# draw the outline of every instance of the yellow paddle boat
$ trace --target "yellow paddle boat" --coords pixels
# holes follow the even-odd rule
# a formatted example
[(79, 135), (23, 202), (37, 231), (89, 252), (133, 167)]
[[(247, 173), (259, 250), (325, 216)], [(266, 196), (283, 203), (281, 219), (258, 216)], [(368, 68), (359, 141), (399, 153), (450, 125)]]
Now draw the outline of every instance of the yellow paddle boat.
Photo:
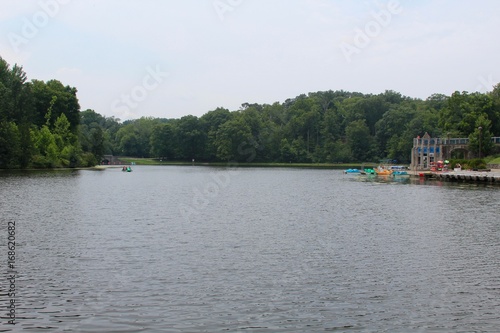
[(381, 166), (379, 166), (379, 167), (375, 169), (375, 173), (379, 176), (388, 176), (392, 174), (392, 171)]

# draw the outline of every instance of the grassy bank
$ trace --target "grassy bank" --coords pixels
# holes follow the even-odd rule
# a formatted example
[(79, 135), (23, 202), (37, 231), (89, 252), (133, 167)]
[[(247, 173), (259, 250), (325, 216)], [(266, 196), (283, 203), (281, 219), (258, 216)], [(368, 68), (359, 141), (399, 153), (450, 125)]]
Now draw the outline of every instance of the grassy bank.
[(493, 164), (500, 165), (500, 157), (498, 157), (490, 160), (486, 160), (486, 163), (489, 164)]
[[(124, 162), (129, 164), (133, 162), (137, 165), (177, 165), (193, 166), (191, 165), (200, 166), (215, 166), (224, 167), (228, 166), (235, 167), (284, 167), (307, 168), (336, 169), (360, 168), (362, 166), (358, 163), (268, 163), (254, 162), (250, 163), (230, 162), (215, 162), (211, 163), (199, 162), (189, 162), (167, 161), (160, 161), (156, 159), (146, 158), (142, 158), (120, 157), (119, 159)], [(375, 163), (367, 163), (366, 166), (370, 166), (375, 165)]]

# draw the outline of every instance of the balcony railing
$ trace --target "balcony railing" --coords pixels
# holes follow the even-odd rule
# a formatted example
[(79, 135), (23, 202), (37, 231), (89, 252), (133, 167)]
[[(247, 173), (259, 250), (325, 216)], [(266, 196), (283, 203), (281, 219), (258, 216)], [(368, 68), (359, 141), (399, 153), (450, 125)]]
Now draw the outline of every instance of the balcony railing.
[[(469, 144), (469, 138), (435, 138), (425, 139), (421, 138), (419, 139), (415, 138), (414, 141), (414, 146), (418, 146), (425, 145), (423, 146), (436, 145), (465, 145)], [(491, 139), (492, 143), (496, 144), (500, 144), (500, 137), (492, 137)]]

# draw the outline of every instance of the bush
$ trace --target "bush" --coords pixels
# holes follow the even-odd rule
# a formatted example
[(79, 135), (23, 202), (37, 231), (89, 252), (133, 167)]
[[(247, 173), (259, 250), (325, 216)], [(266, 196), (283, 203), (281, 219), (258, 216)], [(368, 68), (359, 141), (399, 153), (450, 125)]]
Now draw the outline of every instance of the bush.
[(32, 166), (35, 168), (42, 168), (42, 169), (46, 168), (50, 168), (52, 167), (52, 163), (51, 162), (47, 157), (40, 155), (34, 155), (32, 161)]
[(95, 166), (99, 164), (96, 158), (93, 153), (88, 152), (84, 152), (86, 153), (81, 154), (81, 162), (80, 162), (82, 167), (91, 167)]
[(450, 165), (452, 169), (458, 164), (460, 164), (462, 168), (463, 169), (467, 170), (472, 169), (484, 169), (486, 168), (486, 164), (484, 160), (482, 159), (469, 159), (471, 160), (463, 159), (454, 159), (450, 160)]

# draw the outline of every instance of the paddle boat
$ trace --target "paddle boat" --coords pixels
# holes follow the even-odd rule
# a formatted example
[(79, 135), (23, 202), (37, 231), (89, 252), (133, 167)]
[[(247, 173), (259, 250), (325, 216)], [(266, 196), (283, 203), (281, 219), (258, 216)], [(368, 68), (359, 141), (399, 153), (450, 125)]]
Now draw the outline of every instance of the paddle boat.
[(354, 169), (350, 169), (344, 170), (344, 174), (358, 174), (362, 171), (361, 170), (353, 168)]
[(408, 171), (407, 173), (407, 168), (404, 166), (391, 166), (390, 169), (392, 171), (392, 175), (395, 176), (409, 176)]
[(363, 170), (363, 174), (370, 175), (376, 175), (376, 173), (374, 169), (372, 168), (366, 168)]
[(364, 162), (361, 166), (360, 174), (364, 176), (369, 175), (376, 175), (374, 168), (370, 166), (365, 167), (365, 166)]
[(375, 172), (377, 176), (388, 176), (392, 174), (392, 170), (388, 169), (383, 166), (379, 166), (379, 167), (375, 169)]
[(122, 172), (132, 172), (132, 170), (130, 166), (123, 166), (122, 168)]

